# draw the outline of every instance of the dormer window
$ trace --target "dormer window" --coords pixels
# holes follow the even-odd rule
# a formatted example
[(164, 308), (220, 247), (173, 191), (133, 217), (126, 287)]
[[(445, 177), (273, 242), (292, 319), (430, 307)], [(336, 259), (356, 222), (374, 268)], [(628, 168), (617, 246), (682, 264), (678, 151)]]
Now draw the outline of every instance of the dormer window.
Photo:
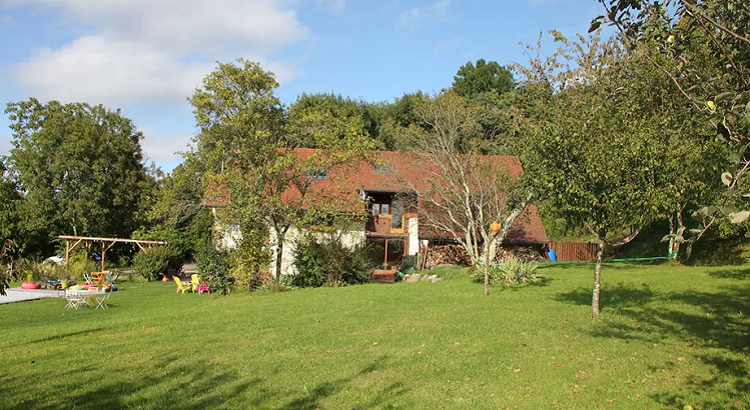
[(310, 180), (325, 180), (329, 179), (328, 174), (328, 170), (326, 169), (315, 169), (311, 170), (306, 171), (306, 177)]
[(378, 164), (374, 164), (372, 168), (373, 172), (382, 173), (393, 173), (395, 169), (394, 165), (390, 163), (380, 163)]

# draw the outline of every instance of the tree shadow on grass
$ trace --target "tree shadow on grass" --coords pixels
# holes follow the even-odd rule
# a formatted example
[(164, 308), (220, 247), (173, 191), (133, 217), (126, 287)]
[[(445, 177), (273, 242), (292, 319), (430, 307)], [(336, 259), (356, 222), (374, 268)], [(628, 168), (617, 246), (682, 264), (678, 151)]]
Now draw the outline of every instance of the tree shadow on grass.
[[(307, 390), (305, 394), (289, 401), (279, 409), (290, 410), (314, 410), (321, 407), (320, 401), (339, 392), (359, 377), (368, 376), (378, 369), (387, 357), (380, 357), (356, 373), (349, 376), (330, 381), (323, 382), (311, 389)], [(377, 407), (386, 407), (389, 400), (401, 396), (407, 391), (401, 383), (396, 382), (391, 384), (380, 391), (371, 399), (365, 404), (361, 404), (351, 408), (358, 409), (365, 409)]]
[(716, 278), (724, 278), (741, 280), (745, 279), (750, 278), (750, 269), (741, 269), (725, 269), (714, 271), (709, 271), (709, 276)]
[[(72, 408), (88, 410), (130, 408), (135, 409), (182, 409), (191, 410), (225, 408), (249, 408), (310, 409), (320, 408), (323, 400), (342, 391), (357, 378), (372, 373), (383, 361), (383, 357), (350, 376), (322, 382), (299, 397), (294, 397), (274, 386), (271, 374), (268, 380), (258, 376), (242, 374), (204, 359), (190, 360), (168, 357), (153, 363), (147, 371), (136, 378), (130, 376), (116, 377), (119, 371), (132, 373), (126, 363), (112, 371), (116, 376), (96, 374), (92, 367), (71, 369), (54, 374), (54, 388), (30, 384), (29, 377), (3, 379), (2, 394), (6, 400), (14, 394), (23, 400), (7, 406), (7, 410)], [(402, 394), (406, 391), (402, 386), (391, 385), (372, 399), (371, 407), (383, 405), (388, 397), (395, 397), (390, 389)], [(103, 376), (107, 381), (95, 380)]]
[(554, 280), (553, 278), (545, 277), (537, 281), (533, 282), (518, 283), (511, 285), (501, 287), (501, 290), (519, 291), (520, 290), (529, 287), (546, 287), (550, 285)]
[[(63, 382), (64, 387), (44, 392), (42, 387), (37, 387), (42, 392), (28, 392), (29, 399), (7, 409), (12, 410), (30, 409), (75, 408), (84, 410), (129, 408), (146, 409), (184, 409), (191, 410), (217, 408), (228, 399), (238, 396), (264, 381), (259, 378), (244, 378), (230, 371), (211, 367), (209, 363), (203, 360), (178, 363), (175, 359), (164, 359), (154, 364), (148, 373), (134, 380), (117, 379), (113, 381), (101, 382), (91, 379), (95, 377), (89, 370), (82, 368), (68, 370), (57, 376), (57, 383)], [(30, 387), (6, 385), (6, 394), (30, 389)], [(19, 380), (19, 384), (28, 380)]]
[[(717, 396), (723, 400), (730, 399), (731, 408), (750, 408), (750, 397), (744, 396), (750, 389), (750, 331), (750, 293), (746, 287), (740, 286), (723, 287), (716, 293), (690, 290), (659, 293), (654, 292), (645, 285), (639, 287), (619, 284), (613, 287), (608, 286), (602, 290), (602, 311), (615, 310), (624, 320), (612, 317), (597, 325), (591, 336), (603, 338), (645, 341), (649, 343), (661, 343), (666, 339), (678, 340), (703, 349), (710, 349), (711, 354), (697, 354), (694, 359), (714, 367), (713, 376), (706, 378), (690, 377), (687, 383), (669, 388), (670, 391), (652, 394), (655, 401), (681, 410), (686, 403), (698, 408), (717, 408)], [(572, 291), (556, 295), (555, 300), (583, 305), (591, 303), (591, 289), (580, 288)], [(704, 402), (687, 403), (684, 396), (688, 393)], [(734, 401), (740, 404), (735, 407)]]
[(89, 334), (103, 330), (105, 328), (100, 327), (94, 328), (61, 334), (56, 334), (23, 343), (24, 344), (32, 344), (41, 343), (49, 341), (53, 341), (69, 337), (82, 335), (85, 334)]
[[(655, 294), (646, 283), (639, 287), (618, 283), (616, 286), (609, 285), (602, 288), (600, 295), (600, 306), (603, 311), (610, 309), (619, 309), (630, 306), (637, 306), (648, 302), (654, 298)], [(591, 305), (592, 301), (592, 288), (580, 287), (569, 292), (559, 293), (554, 296), (553, 299), (561, 302), (570, 303), (581, 305)]]

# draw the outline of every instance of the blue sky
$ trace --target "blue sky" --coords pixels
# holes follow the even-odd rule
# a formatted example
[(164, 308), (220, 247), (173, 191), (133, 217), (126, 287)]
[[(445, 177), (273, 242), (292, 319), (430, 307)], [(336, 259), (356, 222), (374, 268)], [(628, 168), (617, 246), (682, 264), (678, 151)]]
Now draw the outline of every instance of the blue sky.
[[(227, 62), (240, 57), (259, 62), (266, 69), (275, 72), (281, 85), (276, 94), (289, 105), (302, 93), (331, 92), (368, 101), (390, 101), (415, 90), (434, 92), (450, 86), (460, 65), (482, 58), (505, 65), (512, 61), (524, 61), (522, 43), (535, 44), (540, 32), (556, 29), (569, 36), (586, 31), (592, 18), (603, 12), (595, 0), (529, 0), (507, 1), (473, 0), (123, 0), (0, 0), (0, 104), (35, 97), (41, 100), (81, 101), (120, 109), (146, 135), (142, 145), (149, 159), (169, 171), (181, 161), (176, 151), (184, 151), (195, 131), (191, 109), (186, 99), (218, 61)], [(12, 134), (6, 114), (0, 117), (0, 154), (7, 154)], [(550, 51), (554, 46), (548, 36), (545, 45)]]

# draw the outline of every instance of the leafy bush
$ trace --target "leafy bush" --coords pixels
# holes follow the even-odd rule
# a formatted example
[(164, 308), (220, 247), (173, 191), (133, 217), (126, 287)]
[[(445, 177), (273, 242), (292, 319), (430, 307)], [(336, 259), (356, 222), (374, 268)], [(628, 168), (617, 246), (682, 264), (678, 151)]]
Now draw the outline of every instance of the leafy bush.
[(264, 240), (252, 240), (245, 237), (237, 248), (231, 251), (230, 260), (230, 275), (236, 279), (237, 284), (244, 287), (249, 291), (257, 289), (269, 281), (269, 271), (271, 256)]
[(319, 234), (310, 234), (302, 238), (297, 247), (297, 256), (295, 260), (295, 265), (297, 269), (297, 275), (293, 278), (292, 285), (300, 287), (340, 286), (367, 282), (374, 265), (368, 255), (367, 247), (359, 245), (352, 248), (345, 246), (339, 235), (333, 234), (323, 237)]
[(0, 269), (0, 295), (6, 295), (5, 289), (9, 288), (10, 286), (10, 275), (6, 266), (1, 264)]
[[(539, 282), (546, 278), (545, 275), (536, 273), (537, 264), (524, 262), (514, 257), (506, 259), (499, 264), (491, 267), (489, 271), (491, 284), (495, 284), (510, 285), (522, 283), (532, 283)], [(473, 266), (471, 276), (473, 281), (479, 283), (483, 283), (485, 272), (483, 266)]]
[(225, 295), (230, 293), (235, 284), (235, 280), (230, 271), (230, 253), (225, 250), (218, 250), (208, 244), (198, 249), (195, 255), (201, 278), (207, 281), (212, 292), (217, 292)]
[(77, 279), (83, 280), (84, 276), (84, 273), (86, 273), (98, 270), (97, 266), (94, 261), (84, 258), (84, 254), (80, 253), (69, 259), (67, 271), (67, 275), (75, 277)]
[(167, 269), (170, 265), (182, 267), (182, 261), (177, 262), (178, 255), (178, 251), (174, 248), (170, 246), (155, 246), (138, 252), (133, 258), (136, 272), (148, 280), (158, 280), (162, 275), (166, 274)]
[(294, 277), (288, 276), (281, 276), (278, 282), (272, 280), (266, 281), (256, 288), (254, 289), (259, 292), (276, 293), (291, 291), (297, 287), (293, 285)]
[(405, 255), (402, 260), (401, 267), (401, 271), (405, 272), (409, 270), (411, 268), (416, 268), (418, 261), (418, 256), (416, 255)]

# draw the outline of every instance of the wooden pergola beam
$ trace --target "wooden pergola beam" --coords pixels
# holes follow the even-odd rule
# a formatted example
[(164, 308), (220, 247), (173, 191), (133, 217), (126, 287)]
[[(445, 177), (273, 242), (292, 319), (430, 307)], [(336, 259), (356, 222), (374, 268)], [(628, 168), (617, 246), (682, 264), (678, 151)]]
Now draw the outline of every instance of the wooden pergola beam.
[[(59, 235), (58, 238), (66, 240), (65, 262), (65, 266), (68, 267), (69, 258), (69, 254), (79, 243), (83, 242), (86, 249), (85, 256), (87, 260), (88, 256), (88, 252), (92, 243), (100, 243), (101, 249), (101, 270), (104, 270), (105, 253), (116, 243), (134, 243), (142, 250), (144, 250), (144, 244), (149, 248), (154, 245), (167, 245), (166, 241), (139, 240), (129, 239), (113, 238), (91, 237), (77, 236)], [(71, 248), (70, 241), (76, 241)], [(106, 242), (109, 244), (105, 246)]]
[(139, 240), (130, 239), (114, 238), (91, 237), (59, 235), (58, 238), (64, 239), (77, 240), (81, 240), (91, 242), (99, 242), (103, 241), (110, 242), (134, 243), (149, 244), (156, 244), (163, 245), (168, 243), (165, 241)]

